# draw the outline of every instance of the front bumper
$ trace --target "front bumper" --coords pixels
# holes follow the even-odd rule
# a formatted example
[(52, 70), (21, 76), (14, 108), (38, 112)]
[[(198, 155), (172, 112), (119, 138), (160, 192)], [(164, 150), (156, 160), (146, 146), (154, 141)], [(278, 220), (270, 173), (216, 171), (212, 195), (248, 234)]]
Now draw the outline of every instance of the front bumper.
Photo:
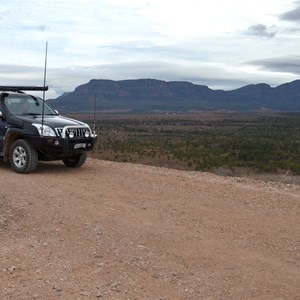
[(39, 152), (39, 158), (43, 160), (56, 160), (63, 159), (75, 156), (84, 152), (93, 150), (95, 144), (98, 137), (82, 138), (77, 138), (71, 139), (67, 138), (47, 137), (39, 137), (41, 136), (33, 137), (31, 136), (26, 138), (31, 145)]

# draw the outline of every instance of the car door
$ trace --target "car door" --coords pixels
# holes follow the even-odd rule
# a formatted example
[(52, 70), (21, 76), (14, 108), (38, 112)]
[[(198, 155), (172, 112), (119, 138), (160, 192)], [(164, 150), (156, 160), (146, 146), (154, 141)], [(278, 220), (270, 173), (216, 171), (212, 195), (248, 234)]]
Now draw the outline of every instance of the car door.
[(3, 148), (3, 146), (5, 134), (7, 130), (7, 125), (5, 121), (3, 120), (1, 108), (0, 110), (0, 154), (2, 154)]

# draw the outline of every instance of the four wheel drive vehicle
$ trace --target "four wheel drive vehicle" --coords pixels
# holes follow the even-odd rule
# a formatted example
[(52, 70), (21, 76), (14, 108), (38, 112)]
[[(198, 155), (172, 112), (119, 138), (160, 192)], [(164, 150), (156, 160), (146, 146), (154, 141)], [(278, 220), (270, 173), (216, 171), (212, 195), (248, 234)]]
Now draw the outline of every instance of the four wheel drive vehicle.
[(23, 91), (34, 90), (44, 91), (48, 89), (47, 87), (0, 87), (0, 157), (3, 157), (4, 161), (9, 161), (12, 169), (19, 173), (29, 173), (35, 170), (38, 160), (50, 161), (53, 160), (62, 160), (67, 167), (79, 167), (84, 164), (87, 156), (87, 151), (93, 150), (96, 140), (96, 134), (93, 133), (88, 125), (79, 121), (61, 116), (40, 98), (23, 92)]

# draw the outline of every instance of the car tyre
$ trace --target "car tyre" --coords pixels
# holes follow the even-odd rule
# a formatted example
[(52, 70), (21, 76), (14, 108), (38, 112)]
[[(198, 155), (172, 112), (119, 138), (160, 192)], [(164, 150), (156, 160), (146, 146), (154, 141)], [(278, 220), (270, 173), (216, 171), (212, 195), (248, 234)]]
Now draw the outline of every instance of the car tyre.
[(32, 147), (26, 140), (22, 139), (18, 140), (17, 140), (11, 145), (9, 153), (9, 158), (10, 164), (13, 170), (18, 173), (28, 173), (32, 172), (36, 169), (38, 161), (38, 155), (37, 150)]
[(72, 168), (76, 168), (80, 167), (85, 163), (87, 158), (87, 154), (85, 153), (83, 153), (79, 155), (74, 157), (68, 158), (63, 160), (63, 163), (68, 167)]

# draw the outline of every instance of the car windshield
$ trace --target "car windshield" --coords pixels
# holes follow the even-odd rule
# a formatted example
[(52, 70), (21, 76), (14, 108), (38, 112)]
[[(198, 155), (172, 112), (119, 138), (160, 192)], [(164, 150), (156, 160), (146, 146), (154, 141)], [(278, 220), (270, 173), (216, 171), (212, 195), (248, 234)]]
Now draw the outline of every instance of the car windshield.
[[(11, 114), (14, 115), (41, 115), (43, 112), (43, 101), (41, 98), (28, 95), (10, 95), (5, 98), (5, 102), (6, 106)], [(45, 103), (44, 106), (44, 114), (47, 115), (56, 115), (57, 113), (50, 107)]]

